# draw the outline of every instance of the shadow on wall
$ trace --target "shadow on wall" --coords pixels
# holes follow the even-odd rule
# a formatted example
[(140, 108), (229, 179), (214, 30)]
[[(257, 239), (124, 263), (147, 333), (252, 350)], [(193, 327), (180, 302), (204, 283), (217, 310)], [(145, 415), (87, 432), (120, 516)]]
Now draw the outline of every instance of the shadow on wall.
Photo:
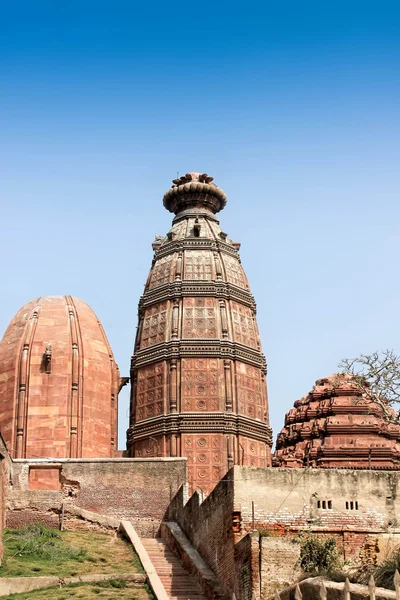
[(245, 600), (260, 597), (259, 564), (259, 550), (258, 535), (247, 534), (243, 535), (240, 530), (240, 511), (235, 511), (234, 500), (234, 467), (223, 478), (210, 494), (203, 500), (202, 495), (196, 492), (189, 498), (187, 485), (182, 486), (172, 501), (165, 516), (165, 520), (177, 522), (193, 546), (199, 553), (218, 578), (231, 598), (234, 592), (236, 597)]
[[(296, 577), (295, 567), (298, 548), (290, 542), (305, 530), (316, 535), (334, 537), (346, 560), (375, 560), (376, 554), (388, 536), (400, 540), (398, 529), (400, 505), (400, 497), (397, 493), (400, 481), (400, 472), (378, 470), (257, 468), (234, 466), (204, 501), (197, 492), (187, 500), (187, 490), (182, 487), (171, 503), (165, 518), (177, 522), (195, 548), (229, 591), (242, 600), (261, 597), (273, 590), (269, 586), (273, 572), (276, 588), (289, 583)], [(258, 538), (258, 530), (267, 537)]]

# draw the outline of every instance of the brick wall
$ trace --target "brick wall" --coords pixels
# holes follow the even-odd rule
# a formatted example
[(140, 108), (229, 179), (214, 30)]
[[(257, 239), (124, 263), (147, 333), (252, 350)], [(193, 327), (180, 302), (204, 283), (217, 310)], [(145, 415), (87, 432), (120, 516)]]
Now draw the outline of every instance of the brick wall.
[(260, 578), (259, 555), (259, 536), (258, 532), (253, 532), (247, 535), (236, 543), (234, 552), (236, 571), (236, 583), (235, 588), (236, 597), (240, 599), (260, 599)]
[[(181, 458), (125, 459), (81, 459), (58, 461), (54, 463), (47, 461), (21, 460), (13, 461), (13, 484), (9, 494), (7, 509), (7, 526), (18, 527), (33, 522), (39, 521), (49, 526), (58, 527), (60, 522), (61, 508), (64, 503), (66, 517), (68, 518), (68, 506), (73, 506), (96, 513), (118, 518), (131, 520), (141, 535), (149, 536), (156, 535), (171, 499), (186, 480), (186, 460)], [(49, 470), (54, 472), (59, 469), (60, 489), (55, 491), (51, 480), (48, 489), (42, 489), (46, 484), (46, 474)]]
[(239, 467), (234, 467), (235, 493), (235, 508), (241, 512), (242, 526), (246, 529), (252, 527), (253, 517), (257, 527), (310, 528), (317, 529), (333, 530), (354, 529), (360, 531), (382, 531), (388, 527), (395, 527), (399, 524), (400, 508), (400, 499), (397, 492), (400, 481), (400, 473), (389, 471), (362, 471), (331, 469), (266, 469)]
[(9, 489), (9, 485), (11, 466), (11, 460), (7, 448), (0, 433), (0, 564), (3, 557), (3, 547), (2, 534), (6, 519), (6, 506)]
[[(171, 504), (169, 519), (177, 521), (192, 543), (229, 590), (242, 600), (255, 596), (259, 599), (261, 587), (265, 597), (273, 592), (273, 586), (280, 587), (295, 576), (295, 567), (299, 554), (299, 546), (291, 542), (303, 530), (317, 535), (334, 537), (345, 559), (358, 559), (371, 564), (380, 560), (380, 539), (389, 534), (400, 541), (400, 501), (397, 494), (400, 478), (400, 473), (389, 471), (356, 471), (352, 470), (255, 468), (235, 466), (225, 475), (224, 479), (204, 501), (196, 494), (186, 503), (182, 489)], [(264, 537), (258, 547), (255, 542), (255, 529), (276, 537)]]
[(183, 487), (171, 503), (168, 513), (168, 519), (177, 522), (196, 549), (216, 575), (230, 595), (234, 592), (237, 598), (241, 600), (260, 599), (259, 560), (259, 546), (257, 533), (243, 536), (240, 530), (240, 517), (234, 510), (234, 472), (232, 468), (214, 489), (212, 493), (203, 500), (200, 495), (196, 493), (187, 500), (186, 491)]
[(300, 549), (300, 545), (288, 537), (269, 536), (260, 538), (260, 577), (262, 582), (261, 589), (261, 598), (270, 598), (276, 591), (294, 583), (302, 571), (299, 567)]
[(235, 589), (237, 577), (235, 561), (235, 533), (232, 525), (233, 505), (233, 471), (231, 470), (215, 488), (211, 494), (202, 502), (200, 496), (195, 492), (185, 505), (185, 491), (181, 489), (171, 504), (168, 516), (169, 520), (176, 521), (199, 553), (208, 564), (227, 589), (231, 591)]
[[(160, 522), (164, 518), (178, 523), (191, 542), (230, 593), (243, 600), (260, 597), (260, 590), (274, 572), (277, 581), (289, 579), (297, 547), (289, 541), (302, 531), (335, 537), (347, 560), (359, 557), (366, 562), (375, 563), (384, 552), (381, 540), (386, 537), (400, 539), (400, 501), (397, 494), (400, 472), (303, 469), (233, 467), (204, 501), (196, 492), (188, 501), (186, 489), (186, 460), (181, 458), (121, 459), (82, 459), (58, 461), (19, 460), (12, 463), (12, 481), (7, 504), (7, 522), (10, 527), (38, 520), (57, 527), (59, 523), (61, 507), (64, 502), (68, 526), (72, 522), (72, 505), (99, 514), (131, 520), (141, 536), (157, 535)], [(42, 489), (48, 480), (44, 469), (59, 471), (60, 490)], [(263, 538), (260, 545), (255, 530), (271, 533), (278, 539)]]
[(261, 469), (234, 466), (234, 500), (235, 510), (240, 517), (240, 528), (242, 535), (254, 528), (259, 530), (295, 536), (300, 531), (307, 530), (316, 534), (334, 536), (346, 559), (360, 557), (368, 562), (374, 561), (372, 547), (376, 545), (371, 535), (379, 536), (388, 530), (400, 540), (399, 528), (400, 524), (400, 499), (398, 495), (400, 480), (400, 473), (394, 471), (322, 469), (289, 469), (277, 468)]

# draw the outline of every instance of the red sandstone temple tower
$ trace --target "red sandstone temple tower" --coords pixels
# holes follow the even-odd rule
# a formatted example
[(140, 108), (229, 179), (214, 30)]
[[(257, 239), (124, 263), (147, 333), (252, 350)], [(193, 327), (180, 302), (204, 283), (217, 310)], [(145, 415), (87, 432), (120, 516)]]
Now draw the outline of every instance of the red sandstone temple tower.
[(400, 469), (400, 424), (395, 422), (395, 414), (390, 407), (385, 408), (388, 414), (392, 414), (393, 422), (386, 418), (382, 408), (379, 404), (371, 401), (355, 382), (351, 375), (339, 373), (329, 377), (318, 379), (309, 393), (294, 403), (294, 407), (285, 415), (285, 425), (278, 435), (274, 460), (274, 466), (283, 467), (303, 467), (369, 469)]
[(193, 488), (199, 487), (207, 493), (233, 464), (271, 466), (271, 431), (269, 425), (266, 380), (266, 362), (262, 352), (255, 316), (255, 303), (239, 258), (239, 244), (231, 241), (221, 229), (215, 214), (224, 208), (227, 200), (224, 192), (213, 183), (213, 178), (205, 174), (189, 173), (174, 181), (172, 187), (163, 197), (164, 208), (175, 214), (171, 228), (166, 237), (157, 239), (153, 244), (154, 259), (139, 306), (139, 322), (131, 368), (131, 391), (130, 424), (127, 434), (129, 456), (184, 456), (188, 458), (189, 480)]
[(119, 372), (102, 326), (91, 308), (81, 300), (68, 296), (50, 296), (37, 299), (23, 306), (11, 322), (0, 344), (0, 430), (12, 457), (17, 458), (80, 458), (113, 457), (116, 449), (117, 439), (117, 394), (120, 381)]

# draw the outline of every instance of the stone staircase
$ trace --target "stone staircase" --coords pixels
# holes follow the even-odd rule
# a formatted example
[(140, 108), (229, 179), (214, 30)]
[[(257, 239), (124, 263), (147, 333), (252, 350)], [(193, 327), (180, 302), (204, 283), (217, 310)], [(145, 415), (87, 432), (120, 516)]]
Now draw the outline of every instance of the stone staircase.
[(169, 550), (161, 539), (145, 538), (140, 539), (149, 556), (170, 600), (207, 600), (202, 591), (195, 577), (186, 570), (182, 565), (178, 557)]

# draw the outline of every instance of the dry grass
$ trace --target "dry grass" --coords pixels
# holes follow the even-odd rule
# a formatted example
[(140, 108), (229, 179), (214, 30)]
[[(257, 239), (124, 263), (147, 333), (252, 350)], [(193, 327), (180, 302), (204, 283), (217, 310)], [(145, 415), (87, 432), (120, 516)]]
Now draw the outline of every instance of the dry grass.
[(6, 530), (4, 537), (5, 551), (5, 558), (0, 569), (0, 577), (42, 576), (47, 575), (56, 575), (62, 578), (90, 573), (106, 574), (113, 573), (131, 573), (143, 572), (139, 559), (129, 543), (113, 534), (82, 531), (71, 531), (57, 532), (57, 545), (62, 546), (54, 552), (54, 557), (40, 556), (40, 552), (27, 555), (19, 551), (23, 545), (16, 535), (16, 531)]
[[(154, 597), (147, 591), (146, 586), (136, 584), (129, 582), (122, 582), (118, 581), (105, 582), (93, 584), (76, 584), (60, 588), (51, 588), (19, 594), (15, 594), (3, 597), (3, 600), (68, 600), (72, 599), (77, 600), (92, 600), (96, 599), (105, 600), (149, 600)], [(118, 587), (123, 584), (125, 587)]]

